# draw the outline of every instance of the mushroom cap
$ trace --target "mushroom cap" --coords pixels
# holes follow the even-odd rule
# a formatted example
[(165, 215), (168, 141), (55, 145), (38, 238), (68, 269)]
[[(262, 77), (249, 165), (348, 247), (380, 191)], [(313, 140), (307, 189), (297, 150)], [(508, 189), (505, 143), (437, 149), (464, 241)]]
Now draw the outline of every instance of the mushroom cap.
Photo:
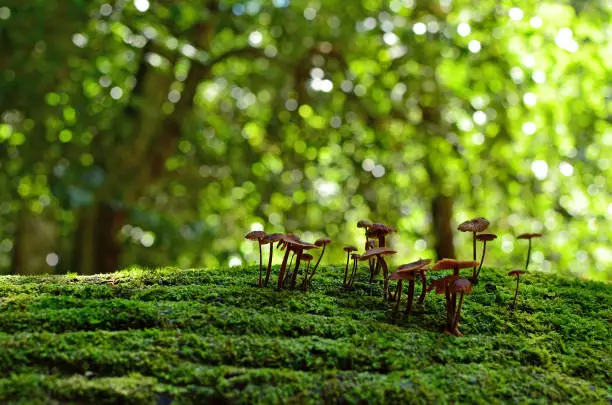
[(514, 276), (519, 277), (521, 275), (526, 274), (526, 272), (524, 270), (520, 269), (515, 269), (508, 272), (509, 277), (510, 276)]
[(321, 238), (315, 241), (315, 245), (321, 247), (319, 246), (324, 246), (329, 244), (333, 241), (331, 239), (327, 238)]
[(360, 259), (361, 256), (357, 253), (351, 253), (351, 258), (354, 259), (358, 259), (356, 260)]
[(397, 232), (395, 228), (385, 225), (381, 223), (373, 223), (368, 229), (368, 234), (367, 232), (368, 237), (374, 236), (385, 235), (389, 234), (390, 233)]
[(418, 270), (420, 270), (427, 265), (431, 263), (432, 259), (420, 259), (418, 260), (410, 263), (399, 265), (401, 266), (397, 267), (396, 271), (403, 272), (410, 272)]
[(300, 255), (300, 258), (301, 260), (310, 261), (314, 258), (313, 257), (311, 254), (307, 253), (304, 253)]
[(298, 236), (292, 233), (288, 233), (284, 235), (284, 239), (287, 240), (294, 241), (298, 241), (300, 240)]
[(440, 260), (432, 266), (431, 265), (431, 270), (439, 270), (460, 269), (471, 268), (479, 265), (479, 261), (459, 261), (452, 259), (445, 258)]
[(367, 251), (361, 256), (361, 260), (366, 260), (375, 256), (382, 256), (389, 255), (397, 253), (396, 251), (391, 249), (387, 247), (380, 247), (378, 248), (374, 248)]
[(461, 278), (454, 280), (450, 286), (450, 292), (454, 294), (458, 293), (459, 292), (466, 294), (468, 294), (472, 293), (472, 285), (470, 281), (466, 279)]
[(362, 228), (368, 228), (373, 225), (372, 224), (369, 220), (363, 219), (364, 220), (359, 220), (357, 223), (357, 227)]
[(491, 241), (497, 238), (497, 236), (496, 234), (488, 233), (481, 233), (483, 234), (478, 234), (476, 235), (476, 239), (479, 241)]
[(297, 241), (291, 242), (296, 249), (300, 249), (305, 250), (316, 249), (320, 247), (316, 245), (306, 242), (299, 240)]
[(489, 225), (489, 221), (482, 217), (478, 217), (464, 222), (458, 226), (458, 230), (465, 232), (481, 232), (487, 229)]
[(414, 274), (410, 272), (402, 272), (397, 270), (392, 272), (392, 273), (388, 278), (388, 280), (392, 281), (393, 280), (397, 281), (402, 280), (413, 280), (414, 278)]
[(346, 246), (342, 249), (346, 252), (353, 252), (358, 250), (358, 248), (353, 245), (349, 245), (347, 246)]
[(517, 239), (530, 239), (540, 237), (544, 236), (540, 233), (524, 233), (517, 236)]
[(448, 285), (456, 280), (460, 279), (460, 277), (458, 276), (453, 275), (449, 275), (441, 279), (431, 281), (430, 284), (427, 289), (428, 292), (435, 289), (435, 293), (438, 294), (442, 294), (446, 292), (446, 289)]
[(262, 240), (263, 245), (264, 244), (273, 243), (278, 241), (282, 239), (283, 235), (284, 234), (278, 233), (267, 234)]
[(368, 241), (367, 239), (366, 245), (367, 249), (370, 249), (376, 247), (377, 241), (373, 239), (369, 239)]
[(263, 231), (252, 231), (248, 233), (245, 236), (246, 239), (255, 241), (256, 240), (260, 241), (268, 235)]

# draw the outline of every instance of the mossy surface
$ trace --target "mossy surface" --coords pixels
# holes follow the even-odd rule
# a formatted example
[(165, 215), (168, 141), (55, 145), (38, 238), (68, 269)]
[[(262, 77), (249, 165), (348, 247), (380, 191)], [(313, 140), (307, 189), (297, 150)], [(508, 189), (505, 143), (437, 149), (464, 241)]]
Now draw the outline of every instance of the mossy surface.
[(391, 305), (383, 302), (380, 285), (367, 283), (366, 269), (362, 269), (354, 291), (342, 291), (343, 268), (331, 266), (319, 270), (309, 293), (256, 288), (257, 267), (209, 270), (135, 269), (99, 276), (0, 277), (0, 403), (64, 403), (187, 404), (211, 403), (314, 404), (544, 403), (608, 404), (612, 399), (612, 285), (533, 273), (522, 278), (517, 311), (509, 311), (515, 284), (502, 269), (483, 269), (482, 281), (464, 301), (460, 330), (466, 335), (462, 339), (443, 335), (444, 297), (429, 293), (424, 307), (417, 306), (411, 319), (391, 323)]

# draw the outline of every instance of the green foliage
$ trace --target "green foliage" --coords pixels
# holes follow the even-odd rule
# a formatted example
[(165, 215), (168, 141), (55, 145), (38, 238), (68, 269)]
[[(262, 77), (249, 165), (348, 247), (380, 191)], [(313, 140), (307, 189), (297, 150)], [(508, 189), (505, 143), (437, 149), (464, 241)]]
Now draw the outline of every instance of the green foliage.
[[(105, 276), (13, 276), (0, 278), (0, 402), (25, 403), (114, 403), (147, 404), (170, 400), (180, 403), (430, 403), (434, 402), (605, 403), (612, 380), (611, 337), (610, 332), (612, 287), (608, 284), (532, 273), (523, 277), (517, 311), (509, 311), (515, 282), (501, 270), (485, 268), (481, 282), (464, 302), (461, 330), (467, 335), (461, 339), (441, 334), (444, 318), (443, 297), (429, 294), (424, 308), (418, 308), (409, 322), (391, 323), (391, 308), (381, 300), (381, 286), (367, 283), (367, 269), (362, 267), (353, 292), (342, 291), (342, 267), (322, 267), (309, 293), (256, 288), (258, 266), (239, 269), (180, 270), (172, 268), (145, 270), (135, 268)], [(486, 283), (498, 286), (494, 292), (485, 291)]]

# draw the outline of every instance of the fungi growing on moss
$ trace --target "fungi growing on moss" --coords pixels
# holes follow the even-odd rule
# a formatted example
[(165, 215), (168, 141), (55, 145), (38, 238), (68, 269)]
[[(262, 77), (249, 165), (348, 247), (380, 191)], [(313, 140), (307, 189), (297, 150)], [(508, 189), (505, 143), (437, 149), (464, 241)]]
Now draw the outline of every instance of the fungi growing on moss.
[(406, 272), (402, 273), (397, 270), (392, 273), (388, 279), (390, 281), (397, 281), (397, 286), (395, 295), (394, 300), (395, 298), (395, 303), (392, 314), (392, 319), (395, 320), (398, 312), (401, 300), (401, 297), (403, 289), (403, 280), (414, 280), (414, 276), (411, 274)]
[(346, 287), (351, 289), (356, 278), (357, 270), (358, 268), (357, 263), (361, 256), (357, 253), (353, 253), (352, 252), (351, 257), (353, 260), (353, 266), (350, 277), (349, 276), (348, 282)]
[(486, 251), (486, 246), (487, 242), (491, 241), (497, 238), (497, 235), (490, 233), (484, 233), (476, 235), (476, 240), (483, 242), (483, 249), (480, 264), (477, 271), (474, 271), (472, 277), (472, 283), (477, 285), (479, 275), (483, 264)]
[[(312, 255), (308, 253), (302, 253), (300, 256), (300, 260), (305, 261), (306, 261), (306, 269), (304, 273), (304, 278), (302, 284), (302, 288), (304, 291), (308, 291), (308, 287), (310, 282), (309, 274), (310, 268), (310, 264), (313, 259)], [(314, 268), (313, 271), (314, 273)]]
[(525, 271), (527, 271), (530, 260), (531, 251), (532, 247), (532, 239), (542, 237), (542, 233), (524, 233), (517, 236), (517, 239), (528, 239), (529, 243), (528, 251), (527, 256), (525, 267)]
[(458, 293), (460, 294), (459, 304), (453, 309), (454, 318), (453, 316), (451, 327), (449, 332), (456, 336), (463, 336), (463, 334), (458, 330), (458, 326), (460, 318), (460, 314), (463, 301), (465, 294), (472, 294), (472, 284), (466, 279), (458, 279), (454, 280), (450, 286), (450, 293), (454, 295)]
[(345, 269), (343, 282), (343, 286), (346, 287), (347, 286), (348, 272), (350, 256), (351, 253), (357, 251), (357, 247), (353, 246), (354, 245), (344, 246), (343, 250), (347, 253), (347, 257)]
[(245, 235), (245, 238), (252, 241), (257, 241), (259, 246), (259, 270), (258, 287), (262, 288), (262, 273), (263, 269), (262, 258), (262, 240), (268, 235), (263, 231), (252, 231)]
[[(476, 232), (482, 232), (487, 229), (489, 225), (489, 221), (482, 217), (478, 217), (464, 222), (458, 226), (458, 230), (464, 232), (473, 232), (473, 260), (476, 261)], [(476, 264), (473, 269), (474, 273), (476, 272)]]
[(520, 269), (514, 269), (509, 272), (508, 275), (512, 277), (516, 277), (516, 284), (514, 297), (513, 302), (511, 308), (512, 311), (514, 311), (516, 305), (518, 293), (520, 278), (521, 275), (526, 274), (526, 272)]
[(376, 257), (376, 268), (375, 273), (378, 273), (381, 266), (383, 270), (384, 298), (387, 299), (388, 295), (388, 267), (384, 257), (390, 255), (397, 253), (396, 251), (386, 247), (378, 247), (367, 251), (362, 255), (360, 260), (364, 261), (374, 257)]
[[(405, 313), (408, 318), (411, 314), (413, 303), (414, 292), (415, 282), (415, 275), (420, 274), (423, 268), (431, 263), (431, 259), (421, 259), (414, 262), (406, 264), (400, 266), (395, 270), (401, 275), (405, 274), (408, 275), (407, 281), (409, 281), (408, 290), (408, 301)], [(401, 296), (401, 290), (400, 293)]]
[(291, 275), (291, 280), (290, 284), (291, 288), (296, 288), (297, 280), (298, 272), (299, 274), (300, 265), (302, 258), (301, 258), (305, 250), (315, 249), (319, 248), (316, 245), (299, 240), (293, 244), (293, 248), (295, 251), (296, 261), (294, 269)]
[(450, 284), (461, 277), (457, 275), (449, 275), (441, 279), (433, 280), (428, 288), (428, 291), (435, 290), (435, 294), (444, 294), (445, 298), (446, 316), (445, 333), (450, 333), (452, 330), (452, 324), (454, 317), (454, 305), (450, 291)]
[(264, 287), (267, 287), (268, 285), (271, 272), (273, 253), (274, 243), (280, 240), (284, 235), (280, 233), (272, 233), (274, 234), (269, 234), (262, 240), (262, 244), (270, 244), (269, 251), (269, 257), (266, 275), (263, 284)]

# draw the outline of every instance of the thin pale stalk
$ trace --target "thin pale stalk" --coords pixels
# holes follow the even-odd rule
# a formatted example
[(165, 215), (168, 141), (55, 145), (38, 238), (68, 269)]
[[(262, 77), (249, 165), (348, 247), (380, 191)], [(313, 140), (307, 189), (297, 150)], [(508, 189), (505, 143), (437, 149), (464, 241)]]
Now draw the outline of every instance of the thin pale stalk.
[(312, 275), (310, 277), (309, 283), (310, 282), (316, 273), (317, 269), (325, 251), (326, 245), (323, 245), (323, 248), (320, 256), (316, 264), (313, 269)]
[(532, 247), (531, 239), (529, 239), (529, 245), (528, 250), (526, 263), (525, 267), (525, 271), (527, 271), (530, 260), (531, 249)]
[(453, 322), (452, 329), (453, 332), (457, 331), (459, 321), (460, 317), (460, 313), (464, 297), (464, 293), (462, 292), (460, 296), (459, 302)]

